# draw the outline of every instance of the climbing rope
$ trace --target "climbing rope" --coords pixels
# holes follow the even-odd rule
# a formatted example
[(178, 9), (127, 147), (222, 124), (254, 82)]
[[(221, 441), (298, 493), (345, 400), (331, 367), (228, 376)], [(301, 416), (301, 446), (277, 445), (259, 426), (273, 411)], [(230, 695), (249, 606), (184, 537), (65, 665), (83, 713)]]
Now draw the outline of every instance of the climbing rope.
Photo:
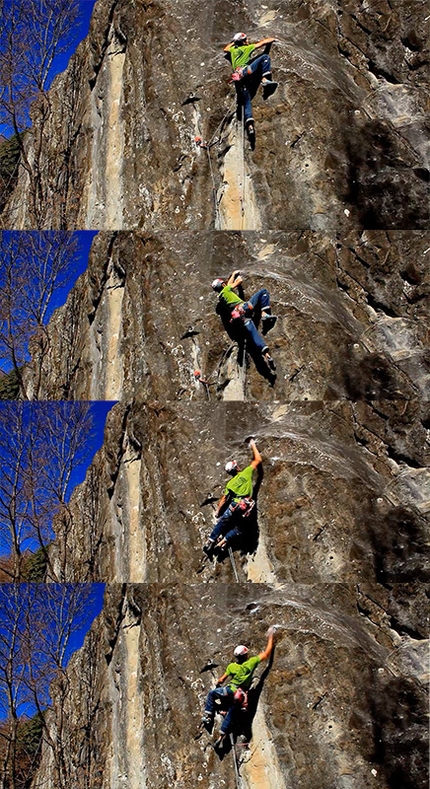
[(244, 152), (245, 130), (244, 110), (242, 105), (239, 140), (240, 148), (239, 157), (240, 155), (239, 177), (240, 181), (239, 188), (240, 196), (239, 196), (241, 207), (241, 225), (240, 229), (244, 230), (245, 206), (245, 157)]
[(234, 107), (230, 107), (227, 111), (218, 125), (209, 141), (205, 143), (201, 136), (195, 137), (195, 141), (198, 146), (206, 150), (208, 158), (214, 204), (215, 212), (215, 222), (220, 230), (224, 229), (223, 226), (217, 196), (217, 190), (211, 156), (211, 148), (216, 145), (220, 146), (223, 127), (227, 119), (232, 113)]
[(220, 230), (224, 229), (222, 224), (221, 215), (219, 208), (217, 196), (217, 191), (213, 169), (209, 146), (207, 146), (207, 153), (209, 164), (210, 173), (212, 184), (212, 188), (213, 196), (215, 211), (215, 223), (216, 227)]
[(228, 547), (228, 551), (235, 579), (236, 582), (239, 583), (239, 579), (236, 565), (233, 552), (231, 547), (229, 545)]
[(246, 337), (244, 337), (243, 348), (242, 358), (240, 366), (241, 368), (241, 372), (240, 376), (241, 378), (241, 383), (244, 395), (245, 395), (246, 379)]
[(232, 732), (230, 732), (230, 740), (233, 757), (234, 763), (235, 774), (236, 784), (237, 789), (241, 789), (242, 784), (239, 771), (236, 753), (235, 748), (234, 737)]

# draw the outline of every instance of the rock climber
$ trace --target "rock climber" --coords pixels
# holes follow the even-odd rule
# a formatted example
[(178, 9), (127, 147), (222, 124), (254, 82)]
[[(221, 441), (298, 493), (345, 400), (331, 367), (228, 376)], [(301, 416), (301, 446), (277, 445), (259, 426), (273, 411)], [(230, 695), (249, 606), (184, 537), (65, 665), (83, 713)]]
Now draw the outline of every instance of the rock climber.
[[(224, 673), (218, 680), (215, 688), (209, 692), (206, 699), (205, 708), (201, 724), (211, 732), (213, 727), (216, 699), (220, 699), (223, 709), (227, 708), (227, 713), (224, 718), (215, 747), (220, 747), (225, 736), (231, 731), (236, 711), (247, 707), (247, 691), (251, 685), (253, 674), (259, 663), (268, 659), (272, 653), (274, 646), (274, 639), (275, 627), (270, 627), (267, 633), (268, 640), (265, 649), (256, 656), (249, 657), (249, 649), (244, 645), (237, 646), (234, 650), (235, 661), (228, 665)], [(223, 686), (225, 680), (229, 680), (227, 685)]]
[(254, 472), (262, 463), (262, 458), (259, 452), (254, 437), (246, 439), (253, 453), (253, 459), (247, 467), (241, 470), (235, 460), (229, 461), (225, 467), (226, 472), (232, 475), (232, 479), (227, 484), (223, 494), (217, 505), (216, 512), (217, 521), (206, 543), (203, 547), (203, 551), (208, 555), (212, 554), (215, 548), (224, 549), (243, 532), (243, 519), (248, 517), (256, 502), (252, 499), (253, 489), (253, 478)]
[(240, 298), (234, 291), (243, 281), (239, 270), (235, 270), (226, 281), (220, 278), (215, 279), (212, 283), (212, 289), (219, 294), (217, 310), (223, 318), (227, 316), (233, 328), (239, 328), (243, 326), (245, 333), (257, 350), (261, 351), (263, 358), (271, 370), (275, 370), (276, 366), (269, 352), (269, 348), (258, 332), (257, 327), (261, 317), (262, 333), (263, 337), (273, 328), (277, 320), (277, 316), (272, 315), (269, 292), (265, 288), (257, 291), (247, 302)]
[(224, 51), (229, 54), (233, 71), (232, 80), (235, 82), (239, 100), (243, 107), (245, 125), (249, 136), (253, 136), (255, 132), (251, 102), (261, 82), (263, 89), (263, 99), (265, 100), (276, 91), (278, 83), (272, 80), (271, 61), (267, 52), (251, 60), (252, 53), (257, 49), (271, 44), (276, 40), (272, 38), (266, 38), (254, 43), (249, 43), (247, 35), (241, 32), (235, 34), (232, 42), (224, 46)]

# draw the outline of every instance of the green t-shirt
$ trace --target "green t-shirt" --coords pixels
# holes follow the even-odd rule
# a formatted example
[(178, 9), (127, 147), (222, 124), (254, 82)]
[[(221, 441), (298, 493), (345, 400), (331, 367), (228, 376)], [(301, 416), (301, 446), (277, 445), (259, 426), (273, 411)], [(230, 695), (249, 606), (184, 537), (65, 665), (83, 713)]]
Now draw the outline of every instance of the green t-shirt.
[(223, 495), (233, 494), (233, 500), (237, 500), (246, 496), (252, 496), (253, 488), (253, 482), (252, 484), (254, 468), (250, 465), (237, 473), (227, 484)]
[(220, 299), (222, 299), (224, 303), (230, 307), (240, 303), (244, 303), (242, 299), (237, 295), (231, 287), (227, 285), (220, 292)]
[(232, 66), (234, 70), (239, 67), (247, 66), (251, 55), (255, 48), (255, 44), (250, 44), (248, 45), (238, 47), (234, 46), (229, 50)]
[(262, 661), (259, 655), (252, 657), (240, 664), (234, 662), (229, 664), (224, 672), (233, 679), (228, 682), (228, 687), (231, 687), (235, 691), (239, 688), (246, 690), (248, 689), (251, 683), (253, 673), (258, 664)]

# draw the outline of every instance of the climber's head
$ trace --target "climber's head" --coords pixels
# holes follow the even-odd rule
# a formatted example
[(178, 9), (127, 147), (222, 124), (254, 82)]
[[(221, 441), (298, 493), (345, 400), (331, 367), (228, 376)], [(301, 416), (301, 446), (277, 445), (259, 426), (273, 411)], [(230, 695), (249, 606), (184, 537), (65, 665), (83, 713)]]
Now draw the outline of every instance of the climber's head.
[(234, 655), (236, 658), (238, 663), (241, 663), (245, 661), (249, 652), (249, 650), (246, 646), (242, 645), (238, 645), (234, 650)]
[(224, 280), (220, 278), (216, 278), (212, 283), (212, 288), (215, 292), (220, 293), (223, 288), (224, 288), (226, 284)]
[(234, 35), (233, 40), (234, 44), (237, 46), (242, 46), (246, 44), (248, 39), (246, 34), (242, 32), (239, 32)]
[(236, 475), (236, 474), (239, 470), (239, 466), (235, 460), (232, 460), (226, 463), (225, 470), (226, 472), (232, 475)]

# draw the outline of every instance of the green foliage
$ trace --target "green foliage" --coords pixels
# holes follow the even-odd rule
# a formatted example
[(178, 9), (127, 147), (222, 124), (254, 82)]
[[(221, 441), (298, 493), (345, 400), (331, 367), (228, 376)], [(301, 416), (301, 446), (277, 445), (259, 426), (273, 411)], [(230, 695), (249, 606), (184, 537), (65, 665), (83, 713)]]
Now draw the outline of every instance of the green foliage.
[(0, 145), (0, 212), (2, 211), (10, 195), (14, 188), (17, 179), (18, 169), (18, 164), (20, 157), (20, 143), (24, 133), (17, 135), (13, 135), (10, 139), (3, 141)]
[(24, 749), (28, 756), (35, 756), (39, 749), (43, 728), (43, 716), (37, 712), (33, 717), (27, 720), (21, 720), (18, 727), (17, 737), (19, 745)]
[(40, 761), (43, 726), (43, 717), (37, 713), (31, 718), (21, 718), (17, 720), (16, 739), (14, 750), (14, 758), (11, 762), (11, 754), (8, 750), (8, 744), (11, 740), (12, 734), (12, 724), (11, 720), (0, 723), (0, 768), (4, 776), (2, 784), (3, 789), (30, 789)]
[(33, 583), (42, 583), (45, 581), (47, 564), (46, 547), (41, 547), (34, 553), (29, 556), (25, 563), (23, 571), (23, 579), (28, 582)]
[(43, 726), (42, 716), (37, 714), (28, 720), (21, 720), (18, 725), (17, 738), (18, 753), (19, 759), (17, 779), (17, 787), (24, 789), (30, 789), (40, 758), (40, 750)]
[(16, 370), (12, 370), (10, 373), (2, 375), (0, 373), (0, 400), (15, 400), (18, 398), (20, 387), (19, 382), (19, 378)]

